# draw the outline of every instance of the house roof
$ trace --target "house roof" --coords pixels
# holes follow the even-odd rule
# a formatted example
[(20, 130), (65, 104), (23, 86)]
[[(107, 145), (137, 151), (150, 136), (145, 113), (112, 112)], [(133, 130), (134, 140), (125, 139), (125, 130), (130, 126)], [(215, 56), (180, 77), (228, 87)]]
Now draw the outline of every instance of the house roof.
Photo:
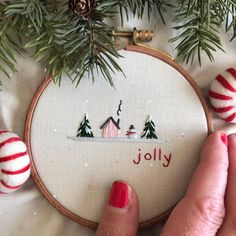
[(100, 129), (103, 129), (110, 120), (111, 120), (116, 127), (117, 129), (121, 129), (120, 128), (118, 124), (113, 118), (114, 117), (110, 117), (101, 125)]

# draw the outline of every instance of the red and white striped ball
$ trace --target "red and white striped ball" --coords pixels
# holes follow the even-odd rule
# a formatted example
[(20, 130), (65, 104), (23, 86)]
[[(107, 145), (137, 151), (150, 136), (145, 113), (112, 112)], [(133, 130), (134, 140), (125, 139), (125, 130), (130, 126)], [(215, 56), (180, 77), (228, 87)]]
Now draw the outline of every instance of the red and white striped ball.
[(216, 77), (213, 81), (210, 88), (209, 95), (212, 106), (214, 110), (218, 115), (220, 117), (226, 121), (232, 123), (236, 123), (236, 69), (232, 68), (230, 68), (218, 75)]
[(0, 131), (0, 194), (7, 194), (13, 192), (21, 187), (30, 176), (30, 160), (28, 155), (26, 146), (19, 136), (14, 133), (10, 131)]

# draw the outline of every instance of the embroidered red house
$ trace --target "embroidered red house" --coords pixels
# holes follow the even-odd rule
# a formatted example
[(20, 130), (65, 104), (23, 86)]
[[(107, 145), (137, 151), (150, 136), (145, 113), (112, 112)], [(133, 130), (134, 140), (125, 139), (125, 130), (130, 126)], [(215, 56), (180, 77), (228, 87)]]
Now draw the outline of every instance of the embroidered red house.
[(101, 127), (102, 131), (102, 137), (115, 137), (115, 138), (119, 136), (120, 130), (119, 124), (119, 120), (118, 118), (117, 122), (111, 117), (109, 117)]

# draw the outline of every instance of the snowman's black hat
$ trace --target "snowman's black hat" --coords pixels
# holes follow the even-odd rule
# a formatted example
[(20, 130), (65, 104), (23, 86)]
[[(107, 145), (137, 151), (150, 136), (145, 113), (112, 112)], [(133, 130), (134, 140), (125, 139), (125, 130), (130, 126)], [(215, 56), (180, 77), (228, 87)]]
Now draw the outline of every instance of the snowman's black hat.
[(130, 125), (130, 128), (128, 129), (135, 129), (134, 125)]

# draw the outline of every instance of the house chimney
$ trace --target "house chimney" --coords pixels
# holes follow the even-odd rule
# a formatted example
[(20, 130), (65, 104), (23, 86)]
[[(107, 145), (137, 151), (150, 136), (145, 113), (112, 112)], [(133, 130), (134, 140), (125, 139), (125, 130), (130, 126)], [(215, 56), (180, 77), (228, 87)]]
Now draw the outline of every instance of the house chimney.
[(116, 123), (119, 128), (120, 119), (118, 118)]
[(121, 109), (122, 101), (121, 99), (118, 107), (117, 114), (119, 116), (120, 116), (120, 112), (123, 111)]

